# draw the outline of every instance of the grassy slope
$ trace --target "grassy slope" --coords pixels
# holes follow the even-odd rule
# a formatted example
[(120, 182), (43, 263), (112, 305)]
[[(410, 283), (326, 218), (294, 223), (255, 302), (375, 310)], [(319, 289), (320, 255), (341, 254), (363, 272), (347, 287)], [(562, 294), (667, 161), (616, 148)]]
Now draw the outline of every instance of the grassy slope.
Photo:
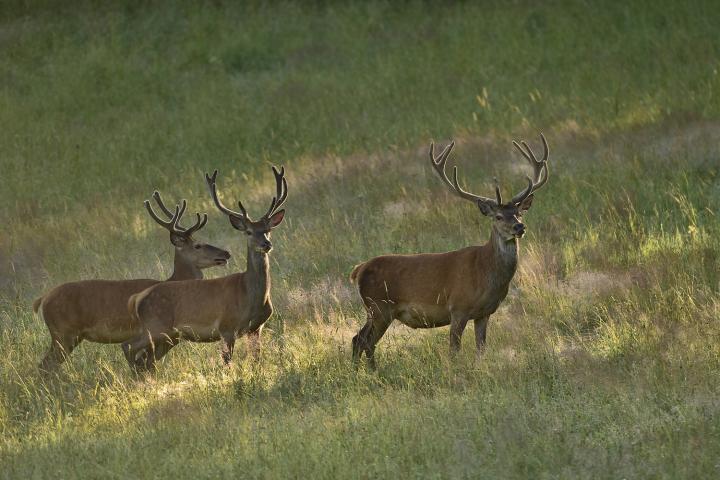
[[(94, 477), (172, 474), (177, 477), (215, 476), (232, 471), (277, 478), (313, 472), (326, 477), (386, 475), (460, 477), (487, 473), (502, 477), (716, 476), (720, 451), (718, 415), (720, 247), (717, 239), (720, 36), (715, 35), (720, 13), (714, 2), (637, 2), (629, 6), (559, 2), (445, 6), (409, 2), (398, 7), (380, 3), (309, 8), (287, 3), (266, 7), (225, 8), (184, 4), (66, 9), (22, 5), (0, 11), (0, 114), (1, 220), (8, 226), (0, 239), (0, 475), (83, 474)], [(58, 380), (44, 384), (34, 372), (48, 336), (29, 308), (33, 298), (52, 285), (72, 278), (158, 276), (167, 274), (170, 246), (138, 206), (153, 188), (190, 200), (190, 209), (212, 211), (199, 173), (219, 167), (226, 197), (247, 199), (253, 212), (265, 206), (270, 185), (268, 162), (287, 164), (291, 177), (288, 222), (277, 232), (272, 260), (277, 314), (269, 323), (267, 352), (260, 368), (243, 363), (227, 373), (218, 367), (216, 347), (186, 344), (172, 352), (154, 381), (136, 382), (126, 371), (117, 348), (84, 344)], [(449, 197), (424, 166), (427, 140), (459, 139), (457, 159), (469, 184), (481, 191), (496, 174), (508, 189), (523, 185), (519, 169), (507, 169), (510, 137), (533, 138), (539, 128), (549, 135), (553, 178), (533, 206), (516, 287), (490, 326), (490, 347), (482, 362), (473, 362), (470, 337), (456, 365), (446, 355), (446, 328), (425, 333), (396, 329), (380, 344), (378, 374), (355, 373), (348, 361), (348, 342), (362, 316), (356, 296), (344, 280), (353, 264), (378, 253), (446, 250), (486, 240), (489, 226), (468, 206)], [(203, 236), (236, 252), (234, 269), (243, 268), (243, 246), (220, 216), (214, 213)]]

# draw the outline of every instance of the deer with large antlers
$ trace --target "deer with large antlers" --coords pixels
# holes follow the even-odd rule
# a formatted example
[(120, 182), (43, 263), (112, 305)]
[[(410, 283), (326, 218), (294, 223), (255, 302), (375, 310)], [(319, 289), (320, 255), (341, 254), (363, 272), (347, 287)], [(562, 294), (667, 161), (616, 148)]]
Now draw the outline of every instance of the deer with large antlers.
[(509, 284), (515, 273), (518, 259), (518, 240), (526, 233), (521, 217), (531, 206), (535, 192), (546, 183), (548, 176), (547, 162), (549, 151), (545, 137), (540, 134), (545, 153), (539, 161), (525, 142), (513, 144), (533, 168), (533, 178), (528, 177), (528, 186), (508, 202), (503, 202), (499, 186), (495, 181), (495, 199), (469, 193), (459, 186), (456, 166), (451, 181), (445, 172), (446, 163), (455, 143), (450, 143), (438, 157), (434, 157), (434, 145), (431, 144), (429, 153), (432, 167), (454, 194), (475, 204), (483, 215), (494, 219), (489, 242), (481, 246), (473, 246), (445, 253), (406, 255), (387, 255), (376, 257), (355, 267), (350, 278), (357, 283), (359, 291), (368, 313), (366, 323), (352, 340), (353, 357), (356, 363), (364, 352), (372, 368), (375, 368), (374, 354), (376, 345), (394, 319), (412, 328), (431, 328), (450, 325), (450, 351), (459, 351), (463, 331), (470, 320), (474, 320), (477, 354), (483, 351), (489, 317), (494, 313), (508, 292)]
[[(42, 370), (49, 371), (59, 366), (82, 340), (105, 344), (121, 343), (137, 335), (137, 325), (127, 311), (127, 302), (131, 295), (160, 282), (152, 279), (132, 279), (128, 280), (89, 280), (65, 283), (56, 287), (35, 301), (33, 305), (35, 312), (41, 311), (51, 337), (51, 345), (40, 366)], [(170, 232), (170, 240), (175, 248), (173, 273), (166, 281), (175, 281), (203, 277), (202, 269), (218, 265), (226, 265), (230, 255), (226, 250), (194, 240), (193, 234), (205, 226), (208, 216), (197, 214), (196, 223), (187, 229), (179, 225), (187, 206), (185, 199), (171, 212), (164, 204), (157, 190), (152, 196), (167, 219), (157, 214), (146, 199), (144, 204), (150, 216), (159, 224)]]
[(268, 255), (272, 248), (270, 232), (283, 221), (285, 210), (280, 208), (287, 198), (287, 182), (284, 176), (284, 167), (279, 171), (273, 167), (276, 184), (276, 193), (266, 214), (256, 221), (251, 220), (242, 203), (238, 201), (239, 211), (234, 211), (224, 206), (218, 197), (216, 184), (217, 170), (211, 176), (206, 174), (206, 182), (214, 202), (219, 210), (227, 215), (232, 226), (247, 236), (247, 271), (211, 280), (194, 280), (156, 285), (131, 297), (127, 307), (141, 326), (142, 333), (123, 345), (128, 362), (145, 370), (154, 370), (156, 361), (165, 353), (168, 345), (172, 346), (182, 339), (198, 342), (221, 342), (223, 362), (228, 366), (232, 358), (236, 338), (247, 334), (251, 351), (256, 358), (259, 352), (261, 329), (273, 312), (270, 294), (270, 272)]

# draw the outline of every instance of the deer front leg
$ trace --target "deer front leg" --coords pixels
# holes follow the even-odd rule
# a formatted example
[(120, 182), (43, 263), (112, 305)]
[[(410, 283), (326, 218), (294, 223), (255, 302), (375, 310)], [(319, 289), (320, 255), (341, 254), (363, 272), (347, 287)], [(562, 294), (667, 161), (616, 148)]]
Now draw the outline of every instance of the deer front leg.
[(462, 335), (469, 319), (466, 314), (459, 312), (451, 312), (450, 337), (450, 354), (456, 354), (460, 349)]
[(252, 357), (255, 362), (259, 361), (261, 349), (261, 340), (260, 336), (262, 328), (262, 326), (256, 330), (247, 334), (247, 342), (248, 350)]
[(484, 351), (485, 344), (486, 338), (486, 332), (489, 319), (489, 316), (474, 320), (475, 337), (476, 345), (476, 355), (479, 359), (481, 357)]
[(235, 339), (234, 333), (227, 335), (222, 335), (221, 344), (222, 342), (221, 355), (222, 359), (225, 366), (230, 366), (234, 349)]
[(164, 340), (163, 334), (153, 335), (150, 331), (146, 331), (131, 340), (122, 343), (122, 349), (129, 365), (133, 372), (140, 373), (149, 371), (153, 373), (155, 365), (155, 340)]

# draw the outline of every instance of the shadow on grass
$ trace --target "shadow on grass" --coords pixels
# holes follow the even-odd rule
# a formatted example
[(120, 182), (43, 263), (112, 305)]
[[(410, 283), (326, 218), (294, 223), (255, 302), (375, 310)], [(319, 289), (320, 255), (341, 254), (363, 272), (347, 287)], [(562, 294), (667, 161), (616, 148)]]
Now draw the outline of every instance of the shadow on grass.
[[(40, 441), (18, 440), (6, 457), (7, 472), (51, 472), (48, 459), (74, 458), (73, 462), (60, 462), (57, 467), (66, 474), (111, 475), (147, 475), (150, 471), (183, 477), (212, 472), (217, 475), (241, 471), (249, 475), (292, 476), (292, 472), (326, 472), (326, 476), (371, 476), (372, 472), (403, 471), (414, 468), (467, 469), (504, 469), (505, 475), (523, 477), (545, 469), (564, 468), (571, 472), (638, 472), (628, 459), (613, 464), (613, 459), (653, 457), (649, 444), (688, 453), (687, 438), (710, 433), (703, 424), (718, 408), (717, 404), (696, 404), (698, 391), (710, 396), (709, 388), (687, 389), (681, 378), (683, 367), (656, 356), (619, 364), (615, 359), (583, 350), (567, 352), (557, 350), (551, 342), (521, 339), (515, 355), (508, 354), (508, 332), (498, 326), (496, 344), (490, 346), (482, 360), (476, 361), (469, 341), (464, 344), (462, 353), (452, 361), (445, 349), (446, 329), (427, 334), (390, 336), (378, 352), (379, 371), (356, 370), (345, 347), (335, 342), (311, 341), (313, 333), (289, 332), (293, 340), (306, 344), (304, 350), (271, 342), (260, 366), (245, 362), (235, 371), (219, 370), (174, 395), (151, 395), (153, 385), (137, 384), (126, 392), (134, 397), (146, 395), (146, 404), (131, 409), (118, 424), (100, 415), (93, 424), (67, 423), (60, 432), (41, 432)], [(358, 464), (355, 456), (363, 450), (371, 461)], [(623, 455), (608, 454), (607, 448), (619, 448)], [(378, 462), (390, 447), (394, 452), (383, 462)], [(618, 431), (618, 425), (628, 426), (629, 432)], [(115, 401), (132, 403), (120, 395)]]

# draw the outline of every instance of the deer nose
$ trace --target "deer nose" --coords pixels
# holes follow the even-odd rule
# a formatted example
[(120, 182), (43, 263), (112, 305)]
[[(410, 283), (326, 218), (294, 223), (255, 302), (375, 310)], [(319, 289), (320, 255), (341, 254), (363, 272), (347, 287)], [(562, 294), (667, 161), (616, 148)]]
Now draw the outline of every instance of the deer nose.
[(525, 227), (523, 223), (518, 223), (514, 225), (514, 230), (517, 234), (521, 234), (524, 233), (525, 229)]
[(215, 265), (227, 265), (228, 261), (231, 257), (230, 253), (227, 251), (223, 250), (219, 250), (216, 255), (215, 260), (214, 258)]
[(261, 249), (262, 249), (266, 252), (270, 252), (272, 249), (272, 245), (270, 241), (268, 240), (264, 240), (260, 245)]

